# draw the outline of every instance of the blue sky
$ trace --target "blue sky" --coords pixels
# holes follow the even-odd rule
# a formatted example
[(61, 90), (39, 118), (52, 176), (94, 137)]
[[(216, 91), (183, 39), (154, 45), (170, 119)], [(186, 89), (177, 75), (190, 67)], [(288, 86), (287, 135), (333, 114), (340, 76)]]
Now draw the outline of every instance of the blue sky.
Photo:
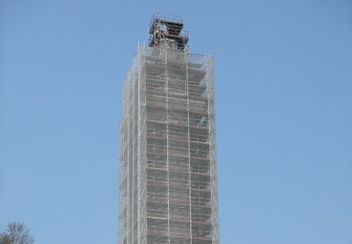
[(210, 53), (214, 55), (216, 95), (216, 109), (221, 243), (262, 244), (352, 244), (352, 1), (270, 1), (118, 1), (108, 0), (46, 1), (2, 0), (0, 6), (0, 230), (4, 229), (7, 222), (18, 221), (26, 223), (38, 244), (87, 243), (117, 243), (118, 161), (118, 125), (121, 115), (121, 92), (122, 82), (137, 48), (137, 42), (147, 40), (147, 26), (154, 11), (185, 16), (186, 28), (191, 31), (191, 50), (196, 53)]

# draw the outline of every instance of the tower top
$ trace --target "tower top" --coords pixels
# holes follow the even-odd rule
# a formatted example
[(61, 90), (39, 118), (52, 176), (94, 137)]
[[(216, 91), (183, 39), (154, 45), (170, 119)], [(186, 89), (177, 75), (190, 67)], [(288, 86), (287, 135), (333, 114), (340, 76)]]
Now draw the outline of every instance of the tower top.
[(153, 15), (149, 25), (149, 35), (150, 33), (149, 42), (149, 47), (163, 47), (175, 49), (184, 50), (189, 40), (189, 32), (184, 30), (183, 29), (184, 23), (184, 19), (183, 17), (166, 14), (155, 12)]

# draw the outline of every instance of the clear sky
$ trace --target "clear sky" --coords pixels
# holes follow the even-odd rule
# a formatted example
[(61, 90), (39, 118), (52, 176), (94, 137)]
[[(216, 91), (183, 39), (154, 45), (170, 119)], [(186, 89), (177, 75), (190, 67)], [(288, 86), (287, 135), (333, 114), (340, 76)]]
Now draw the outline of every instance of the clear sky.
[(121, 92), (122, 82), (137, 48), (137, 42), (147, 40), (147, 27), (154, 11), (185, 16), (186, 28), (191, 31), (191, 50), (196, 53), (210, 53), (214, 55), (215, 69), (217, 134), (221, 244), (352, 244), (352, 0), (280, 1), (276, 0), (182, 1), (52, 0), (1, 0), (0, 5), (0, 224), (0, 230), (4, 229), (7, 222), (20, 221), (28, 225), (38, 244), (117, 244), (118, 176), (118, 124), (121, 117)]

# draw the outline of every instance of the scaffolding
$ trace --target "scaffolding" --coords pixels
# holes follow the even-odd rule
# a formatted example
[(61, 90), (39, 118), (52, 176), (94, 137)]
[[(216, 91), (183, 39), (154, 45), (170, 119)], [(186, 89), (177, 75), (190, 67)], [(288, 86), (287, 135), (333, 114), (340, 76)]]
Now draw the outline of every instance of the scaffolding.
[(191, 54), (187, 48), (188, 36), (182, 32), (184, 19), (168, 15), (154, 14), (149, 28), (150, 38), (149, 46), (140, 46), (123, 83), (123, 102), (122, 119), (120, 123), (119, 184), (119, 244), (219, 244), (219, 234), (217, 174), (214, 95), (213, 58), (208, 55)]

